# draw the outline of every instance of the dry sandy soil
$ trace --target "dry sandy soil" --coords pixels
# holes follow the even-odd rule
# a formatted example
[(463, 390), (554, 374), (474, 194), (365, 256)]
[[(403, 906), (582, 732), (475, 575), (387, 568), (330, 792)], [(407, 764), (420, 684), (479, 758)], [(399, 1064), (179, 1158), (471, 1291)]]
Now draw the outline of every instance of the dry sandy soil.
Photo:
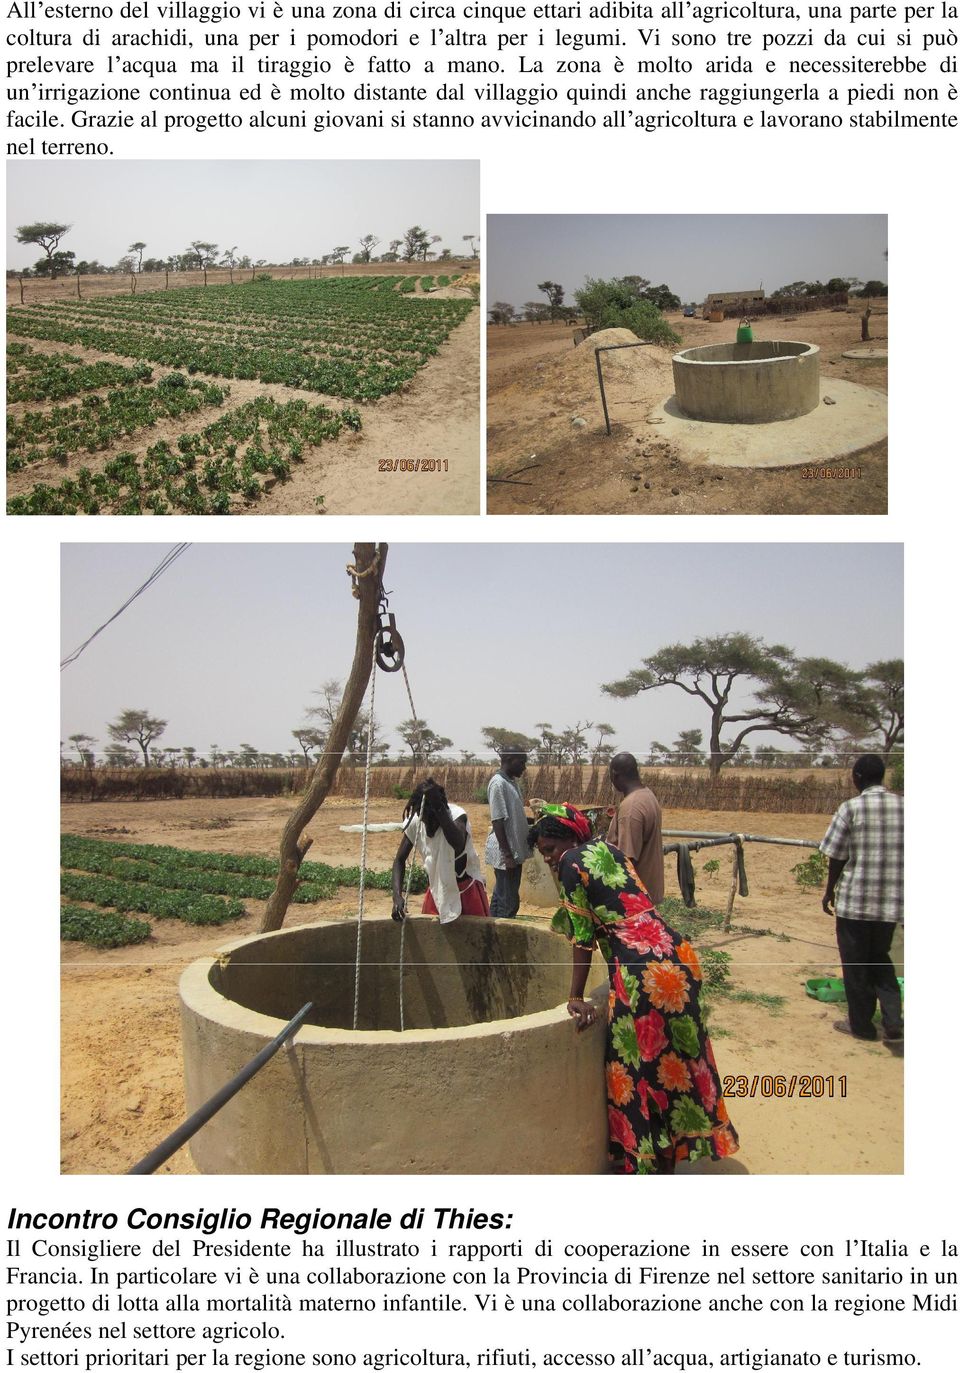
[[(477, 309), (451, 333), (439, 351), (401, 391), (375, 402), (357, 404), (363, 423), (360, 432), (345, 430), (337, 439), (307, 450), (285, 484), (267, 478), (263, 497), (249, 503), (236, 496), (234, 513), (259, 515), (290, 514), (473, 514), (480, 513), (480, 321)], [(142, 436), (125, 437), (96, 454), (75, 454), (66, 466), (53, 461), (35, 463), (7, 477), (7, 498), (29, 493), (37, 482), (56, 486), (82, 464), (97, 473), (119, 452), (132, 451), (141, 456), (158, 440), (174, 441), (181, 434), (211, 422), (217, 415), (208, 411), (176, 421), (159, 422)], [(198, 373), (195, 378), (229, 386), (228, 409), (265, 394), (283, 402), (298, 399), (339, 410), (349, 403), (314, 392), (255, 381), (227, 380)], [(105, 359), (129, 365), (131, 359), (71, 345), (23, 338), (36, 352), (66, 352), (90, 362)], [(470, 298), (469, 271), (462, 282), (426, 295), (418, 288), (412, 299)], [(420, 471), (402, 471), (393, 463), (420, 460)], [(39, 284), (31, 283), (28, 304)], [(51, 403), (30, 409), (51, 409)], [(427, 264), (435, 275), (438, 264)], [(425, 470), (432, 459), (435, 470)]]
[[(804, 479), (801, 467), (753, 469), (693, 465), (684, 461), (645, 419), (653, 407), (673, 393), (671, 358), (674, 350), (653, 347), (606, 354), (603, 367), (613, 434), (605, 431), (591, 340), (574, 349), (569, 325), (487, 326), (487, 508), (489, 514), (628, 513), (779, 514), (885, 513), (887, 508), (887, 443), (867, 447), (843, 464), (857, 464), (862, 476), (842, 480)], [(817, 344), (821, 350), (821, 378), (847, 380), (885, 393), (887, 386), (887, 364), (864, 364), (841, 358), (844, 351), (860, 346), (860, 306), (850, 306), (850, 312), (814, 311), (788, 323), (774, 315), (753, 322), (755, 339), (798, 338)], [(669, 316), (669, 322), (682, 337), (684, 348), (733, 340), (737, 320), (712, 325), (703, 320)], [(888, 318), (877, 310), (871, 320), (872, 343), (885, 348)], [(624, 330), (612, 330), (610, 343), (634, 338)], [(574, 427), (573, 418), (586, 419), (586, 427)]]
[[(707, 932), (697, 943), (729, 951), (735, 988), (784, 996), (787, 1004), (777, 1015), (757, 1004), (718, 1000), (710, 1018), (721, 1075), (811, 1074), (847, 1076), (847, 1096), (816, 1100), (731, 1099), (730, 1113), (741, 1135), (741, 1152), (713, 1169), (761, 1174), (899, 1173), (902, 1169), (903, 1062), (881, 1045), (853, 1041), (832, 1029), (838, 1011), (804, 995), (806, 978), (839, 973), (831, 921), (822, 914), (817, 895), (800, 891), (789, 870), (804, 854), (798, 849), (751, 845), (746, 852), (750, 897), (737, 900), (732, 932)], [(156, 921), (152, 939), (131, 948), (98, 951), (76, 944), (62, 944), (62, 1170), (68, 1173), (123, 1173), (184, 1118), (177, 980), (187, 963), (257, 929), (264, 903), (249, 900), (246, 918), (215, 930)], [(241, 800), (74, 804), (63, 807), (62, 828), (71, 833), (226, 852), (274, 855), (291, 802), (286, 798)], [(817, 840), (825, 830), (826, 817), (817, 815), (736, 814), (676, 810), (665, 814), (665, 827), (758, 833)], [(354, 864), (359, 860), (359, 836), (340, 834), (339, 825), (359, 821), (361, 802), (347, 798), (328, 799), (308, 831), (315, 838), (310, 858)], [(286, 924), (356, 916), (356, 893), (342, 889), (340, 897), (319, 907), (291, 906)], [(729, 888), (730, 859), (720, 850), (721, 873), (712, 878), (699, 873), (710, 852), (695, 857), (700, 904), (722, 908)], [(390, 867), (397, 839), (389, 834), (371, 836), (369, 863), (376, 868)], [(389, 918), (389, 893), (374, 890), (368, 897), (370, 918)], [(402, 803), (381, 800), (372, 804), (373, 820), (398, 820)], [(187, 1149), (179, 1151), (161, 1172), (194, 1172)], [(487, 831), (486, 807), (467, 805), (479, 840)], [(522, 917), (546, 921), (551, 913), (524, 904)], [(679, 893), (668, 858), (668, 897)]]

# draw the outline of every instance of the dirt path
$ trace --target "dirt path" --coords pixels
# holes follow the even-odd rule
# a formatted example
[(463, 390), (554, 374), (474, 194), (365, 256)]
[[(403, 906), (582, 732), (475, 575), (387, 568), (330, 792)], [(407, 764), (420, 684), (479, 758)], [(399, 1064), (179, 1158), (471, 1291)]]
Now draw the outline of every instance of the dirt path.
[(316, 513), (318, 497), (322, 497), (326, 514), (478, 514), (480, 510), (480, 317), (477, 309), (451, 333), (438, 355), (423, 367), (401, 394), (383, 398), (376, 406), (361, 407), (364, 426), (359, 433), (317, 450), (318, 461), (295, 470), (289, 482), (275, 488), (269, 502), (261, 502), (246, 513), (260, 514)]
[[(697, 943), (729, 952), (736, 989), (783, 996), (786, 1004), (777, 1015), (753, 1001), (715, 1000), (710, 1022), (721, 1075), (817, 1075), (834, 1079), (834, 1095), (807, 1099), (731, 1099), (729, 1111), (742, 1137), (742, 1150), (722, 1171), (807, 1174), (896, 1173), (902, 1170), (903, 1063), (881, 1046), (854, 1042), (831, 1029), (838, 1012), (804, 995), (805, 978), (838, 972), (833, 932), (816, 895), (799, 891), (789, 869), (803, 855), (800, 849), (748, 846), (747, 867), (751, 895), (736, 904), (731, 934), (709, 931)], [(257, 929), (263, 902), (247, 901), (248, 916), (216, 931), (187, 927), (173, 921), (155, 922), (153, 938), (132, 948), (103, 951), (63, 944), (61, 996), (62, 1170), (69, 1173), (122, 1173), (184, 1117), (177, 981), (187, 963)], [(227, 852), (273, 854), (291, 801), (285, 799), (83, 804), (64, 806), (61, 819), (66, 832)], [(359, 836), (340, 834), (339, 825), (359, 820), (360, 801), (333, 797), (309, 829), (315, 840), (311, 858), (356, 863)], [(825, 830), (825, 816), (750, 814), (750, 832), (815, 839)], [(287, 924), (356, 916), (356, 893), (342, 889), (335, 901), (291, 908)], [(667, 828), (741, 830), (743, 815), (676, 810), (664, 816)], [(713, 878), (700, 871), (709, 854), (695, 857), (700, 905), (724, 908), (731, 860), (720, 850), (721, 872)], [(370, 865), (388, 868), (395, 850), (395, 835), (371, 835)], [(373, 820), (398, 819), (402, 803), (380, 800), (372, 804)], [(467, 804), (475, 834), (482, 841), (487, 829), (486, 807)], [(389, 918), (389, 895), (370, 892), (370, 918)], [(188, 1152), (183, 1149), (161, 1171), (194, 1172)], [(550, 913), (525, 904), (523, 917), (545, 921)], [(676, 875), (668, 860), (667, 896), (678, 896)], [(840, 1097), (840, 1077), (846, 1077), (846, 1096)]]
[[(887, 508), (887, 443), (873, 444), (843, 462), (843, 470), (854, 466), (859, 475), (838, 478), (806, 475), (803, 467), (748, 469), (696, 465), (683, 460), (646, 420), (652, 408), (673, 392), (671, 349), (646, 348), (606, 354), (604, 368), (612, 430), (606, 435), (599, 394), (594, 353), (587, 342), (575, 350), (568, 326), (526, 324), (487, 328), (487, 427), (488, 511), (492, 514), (610, 513), (777, 514), (885, 513)], [(858, 363), (841, 357), (844, 351), (859, 345), (859, 310), (848, 313), (816, 311), (789, 321), (767, 316), (752, 325), (756, 339), (799, 338), (821, 347), (821, 375), (886, 392), (887, 365)], [(728, 340), (736, 321), (719, 324), (670, 317), (670, 324), (682, 334), (684, 348)], [(877, 314), (870, 320), (875, 344), (886, 345), (887, 317)], [(535, 458), (538, 465), (524, 472), (517, 471)]]

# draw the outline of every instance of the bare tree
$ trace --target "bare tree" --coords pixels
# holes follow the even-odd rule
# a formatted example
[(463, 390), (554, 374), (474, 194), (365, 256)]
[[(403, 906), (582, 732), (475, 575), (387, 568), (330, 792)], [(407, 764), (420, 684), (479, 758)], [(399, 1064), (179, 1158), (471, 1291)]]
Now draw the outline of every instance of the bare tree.
[(354, 657), (337, 715), (326, 742), (326, 749), (312, 773), (301, 800), (284, 827), (280, 844), (280, 869), (276, 886), (268, 901), (261, 923), (262, 932), (281, 928), (287, 908), (299, 881), (299, 870), (312, 842), (310, 838), (301, 839), (302, 832), (324, 801), (336, 776), (341, 756), (366, 692), (373, 664), (372, 649), (378, 625), (379, 594), (387, 557), (388, 545), (358, 544), (354, 546), (355, 590), (359, 602)]

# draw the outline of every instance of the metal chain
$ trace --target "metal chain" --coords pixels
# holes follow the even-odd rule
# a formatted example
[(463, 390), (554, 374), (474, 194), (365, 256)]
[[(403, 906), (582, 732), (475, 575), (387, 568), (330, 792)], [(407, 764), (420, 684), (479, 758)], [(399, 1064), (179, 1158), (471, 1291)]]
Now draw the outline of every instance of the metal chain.
[(360, 968), (365, 886), (368, 818), (374, 720), (375, 693), (377, 670), (375, 658), (376, 642), (373, 651), (374, 659), (371, 670), (370, 702), (367, 726), (367, 741), (363, 806), (363, 825), (361, 847), (355, 974), (355, 987), (353, 1017), (353, 1030), (357, 1029), (359, 1006)]

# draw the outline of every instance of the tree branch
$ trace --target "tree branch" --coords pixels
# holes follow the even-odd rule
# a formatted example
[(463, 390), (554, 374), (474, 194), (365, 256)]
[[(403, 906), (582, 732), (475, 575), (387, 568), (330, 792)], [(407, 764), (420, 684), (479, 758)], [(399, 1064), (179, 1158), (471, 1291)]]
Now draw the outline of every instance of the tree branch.
[(387, 555), (388, 545), (358, 544), (354, 546), (354, 562), (358, 575), (355, 584), (359, 602), (356, 643), (353, 662), (336, 717), (326, 741), (325, 751), (318, 762), (301, 800), (284, 826), (280, 846), (280, 869), (276, 886), (267, 903), (260, 927), (263, 932), (279, 929), (299, 881), (299, 869), (312, 842), (309, 838), (301, 841), (302, 832), (324, 801), (334, 781), (355, 720), (364, 699), (373, 665), (373, 645), (378, 623), (379, 592)]

